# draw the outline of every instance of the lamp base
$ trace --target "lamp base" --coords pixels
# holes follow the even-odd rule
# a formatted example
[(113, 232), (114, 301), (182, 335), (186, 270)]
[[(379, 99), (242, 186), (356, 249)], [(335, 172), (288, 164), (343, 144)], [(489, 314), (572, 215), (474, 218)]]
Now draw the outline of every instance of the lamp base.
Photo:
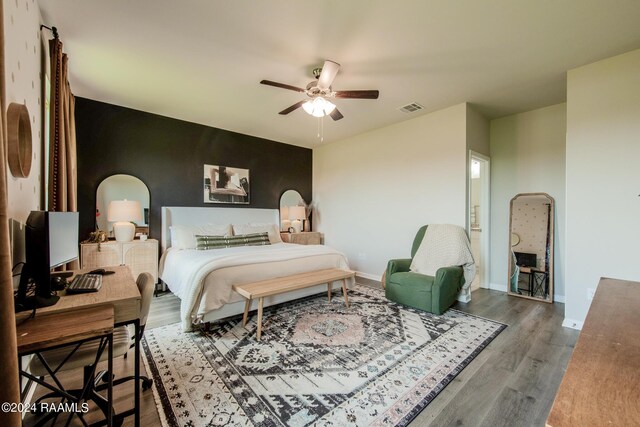
[(121, 221), (122, 222), (117, 222), (113, 224), (113, 228), (114, 234), (116, 241), (121, 242), (129, 242), (133, 240), (135, 235), (135, 227), (133, 223)]
[(302, 221), (300, 220), (293, 220), (291, 223), (292, 228), (293, 228), (295, 233), (300, 233), (302, 230)]

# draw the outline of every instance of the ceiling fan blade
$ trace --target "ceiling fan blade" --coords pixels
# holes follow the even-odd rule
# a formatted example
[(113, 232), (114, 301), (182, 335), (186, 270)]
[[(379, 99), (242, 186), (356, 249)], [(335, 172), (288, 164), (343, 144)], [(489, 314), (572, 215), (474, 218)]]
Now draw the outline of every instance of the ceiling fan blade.
[(279, 112), (280, 115), (284, 115), (288, 114), (293, 111), (301, 107), (304, 102), (306, 102), (306, 100), (303, 100)]
[(267, 80), (263, 80), (259, 83), (262, 84), (277, 87), (285, 89), (292, 90), (298, 92), (305, 92), (305, 90), (304, 89), (289, 85), (271, 81)]
[(379, 90), (349, 90), (347, 91), (339, 91), (335, 92), (335, 97), (338, 98), (365, 99), (377, 99), (379, 95)]
[(336, 107), (330, 114), (331, 118), (335, 121), (342, 119), (344, 117), (339, 111)]
[(326, 60), (322, 68), (321, 74), (319, 75), (317, 86), (320, 88), (325, 89), (329, 89), (338, 72), (341, 64), (328, 60)]

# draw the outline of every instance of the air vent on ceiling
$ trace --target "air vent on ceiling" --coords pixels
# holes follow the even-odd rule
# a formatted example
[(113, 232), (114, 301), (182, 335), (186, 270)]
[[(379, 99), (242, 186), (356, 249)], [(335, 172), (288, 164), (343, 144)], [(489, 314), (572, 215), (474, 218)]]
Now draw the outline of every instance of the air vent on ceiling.
[(406, 113), (410, 113), (421, 110), (424, 108), (422, 105), (416, 102), (411, 103), (401, 107), (399, 107), (399, 110)]

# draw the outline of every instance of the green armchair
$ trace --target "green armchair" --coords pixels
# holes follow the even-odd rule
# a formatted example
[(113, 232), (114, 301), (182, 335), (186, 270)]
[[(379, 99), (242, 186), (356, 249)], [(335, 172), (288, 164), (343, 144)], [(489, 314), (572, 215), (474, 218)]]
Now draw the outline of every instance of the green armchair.
[(425, 225), (418, 230), (413, 242), (410, 259), (393, 259), (388, 262), (384, 277), (385, 294), (388, 299), (395, 302), (422, 310), (437, 314), (441, 314), (449, 308), (456, 300), (464, 282), (463, 268), (459, 266), (447, 267), (438, 269), (435, 276), (430, 276), (410, 271), (410, 265), (424, 237), (428, 226)]

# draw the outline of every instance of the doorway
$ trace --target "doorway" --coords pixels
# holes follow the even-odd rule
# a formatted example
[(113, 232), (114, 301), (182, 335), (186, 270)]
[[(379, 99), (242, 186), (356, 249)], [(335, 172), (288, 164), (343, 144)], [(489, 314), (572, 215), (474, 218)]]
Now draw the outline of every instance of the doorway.
[(489, 257), (490, 215), (489, 205), (490, 201), (490, 158), (470, 150), (469, 161), (469, 180), (468, 184), (469, 192), (469, 197), (467, 221), (472, 253), (476, 264), (476, 276), (471, 285), (471, 291), (481, 288), (489, 288), (489, 269), (490, 261)]

